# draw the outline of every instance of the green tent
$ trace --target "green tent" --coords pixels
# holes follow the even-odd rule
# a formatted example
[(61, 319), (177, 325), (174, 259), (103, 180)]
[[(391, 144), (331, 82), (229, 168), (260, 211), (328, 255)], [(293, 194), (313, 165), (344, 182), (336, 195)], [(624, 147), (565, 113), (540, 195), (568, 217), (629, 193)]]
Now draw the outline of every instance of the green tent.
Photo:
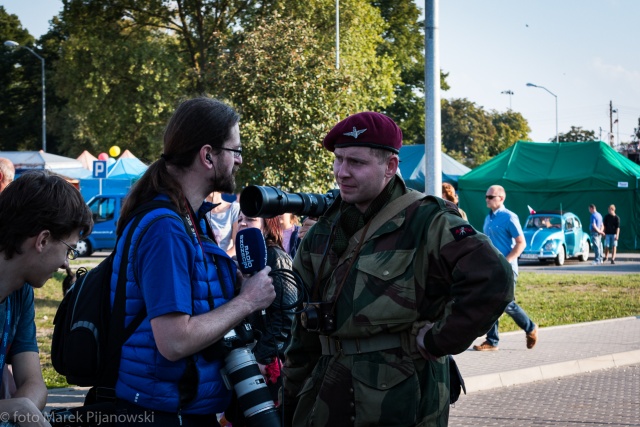
[(482, 230), (484, 219), (488, 212), (484, 196), (487, 189), (494, 184), (502, 185), (506, 191), (505, 206), (519, 216), (522, 225), (529, 214), (528, 205), (536, 211), (553, 210), (569, 211), (579, 216), (586, 230), (588, 226), (590, 216), (588, 207), (592, 202), (603, 216), (607, 214), (609, 205), (614, 204), (621, 223), (619, 249), (638, 249), (640, 245), (640, 166), (618, 153), (603, 142), (539, 143), (520, 141), (497, 156), (459, 178), (458, 185), (460, 206), (467, 214), (470, 222), (477, 230)]

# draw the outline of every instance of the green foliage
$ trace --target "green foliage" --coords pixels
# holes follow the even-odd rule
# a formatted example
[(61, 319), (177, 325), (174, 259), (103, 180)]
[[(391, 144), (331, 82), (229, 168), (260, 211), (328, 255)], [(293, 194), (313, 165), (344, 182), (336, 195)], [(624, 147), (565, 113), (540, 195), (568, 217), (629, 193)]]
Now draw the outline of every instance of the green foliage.
[(34, 39), (21, 25), (17, 16), (7, 13), (3, 6), (0, 6), (0, 58), (0, 150), (6, 151), (25, 150), (36, 150), (42, 148), (42, 137), (41, 126), (34, 126), (34, 123), (42, 124), (42, 73), (40, 60), (27, 50), (23, 48), (13, 48), (4, 46), (4, 41), (10, 40), (31, 48), (42, 56), (45, 55), (34, 46)]
[(512, 145), (519, 140), (528, 140), (530, 129), (527, 122), (521, 114), (510, 110), (503, 113), (496, 111), (487, 112), (483, 108), (465, 98), (461, 99), (443, 100), (441, 113), (442, 123), (442, 142), (445, 152), (469, 166), (473, 167), (483, 163)]
[(388, 57), (377, 55), (376, 50), (384, 24), (376, 10), (360, 0), (352, 0), (352, 6), (359, 14), (346, 13), (341, 19), (342, 36), (341, 67), (335, 70), (334, 59), (326, 53), (333, 51), (330, 38), (321, 37), (318, 28), (326, 25), (331, 15), (325, 5), (312, 2), (304, 9), (304, 16), (316, 6), (312, 21), (276, 14), (262, 19), (248, 32), (242, 34), (242, 42), (236, 44), (228, 55), (223, 55), (212, 66), (210, 87), (219, 87), (225, 98), (231, 100), (242, 114), (241, 135), (246, 159), (251, 159), (252, 164), (241, 167), (237, 179), (239, 187), (249, 184), (274, 185), (289, 191), (305, 191), (324, 192), (333, 186), (332, 155), (321, 147), (321, 140), (335, 123), (350, 114), (390, 102), (393, 97), (393, 86), (397, 81), (397, 74)]
[(55, 77), (58, 93), (68, 101), (59, 118), (72, 126), (67, 126), (62, 151), (72, 153), (82, 147), (95, 153), (108, 150), (110, 146), (117, 145), (124, 149), (128, 148), (143, 159), (150, 160), (156, 159), (161, 151), (161, 136), (164, 125), (182, 91), (179, 76), (181, 67), (176, 58), (175, 40), (163, 33), (143, 28), (132, 30), (118, 22), (110, 22), (105, 16), (88, 25), (88, 16), (77, 11), (71, 16), (80, 22), (68, 21), (66, 25), (79, 27), (83, 30), (70, 36), (62, 45), (62, 58), (56, 63), (57, 72)]
[[(560, 133), (558, 136), (558, 142), (580, 142), (595, 141), (597, 140), (594, 131), (583, 130), (582, 127), (571, 126), (571, 130), (566, 133)], [(556, 136), (550, 138), (549, 141), (556, 141)]]
[(142, 29), (152, 29), (175, 39), (178, 49), (174, 52), (175, 58), (181, 62), (184, 81), (184, 94), (201, 94), (207, 92), (216, 92), (206, 85), (204, 81), (208, 66), (226, 48), (220, 43), (223, 38), (233, 33), (239, 22), (240, 17), (258, 4), (256, 0), (155, 0), (93, 0), (105, 4), (112, 9), (114, 4), (118, 7), (121, 20), (134, 31)]
[(489, 115), (483, 108), (464, 98), (462, 99), (442, 100), (441, 115), (442, 142), (445, 152), (469, 166), (477, 166), (478, 158), (484, 156), (484, 150), (497, 135), (496, 130)]
[[(425, 109), (424, 92), (425, 53), (424, 26), (423, 22), (419, 21), (420, 12), (414, 0), (372, 0), (371, 4), (379, 9), (383, 18), (387, 24), (387, 29), (383, 35), (384, 43), (380, 46), (380, 50), (393, 58), (396, 66), (400, 71), (401, 81), (394, 87), (395, 99), (394, 103), (384, 108), (382, 112), (393, 118), (403, 131), (403, 144), (424, 144)], [(445, 74), (441, 74), (441, 87), (446, 90)]]
[(244, 41), (233, 53), (233, 57), (228, 59), (234, 66), (224, 64), (210, 78), (218, 80), (213, 84), (222, 86), (226, 82), (225, 91), (226, 97), (234, 102), (242, 115), (241, 130), (244, 158), (251, 159), (251, 163), (242, 165), (236, 178), (240, 188), (250, 184), (279, 186), (288, 191), (326, 191), (332, 183), (331, 167), (332, 155), (321, 147), (321, 138), (328, 132), (330, 124), (337, 121), (344, 101), (340, 99), (349, 82), (332, 67), (330, 59), (314, 54), (315, 41), (312, 31), (304, 21), (276, 17), (265, 22), (246, 35)]

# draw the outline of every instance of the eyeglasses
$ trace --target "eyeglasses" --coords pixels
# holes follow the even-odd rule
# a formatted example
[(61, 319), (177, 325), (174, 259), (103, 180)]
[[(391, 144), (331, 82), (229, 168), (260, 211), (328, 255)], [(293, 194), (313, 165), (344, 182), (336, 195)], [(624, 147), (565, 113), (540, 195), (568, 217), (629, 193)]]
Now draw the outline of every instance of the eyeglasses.
[(222, 147), (217, 147), (220, 149), (226, 151), (232, 152), (234, 158), (241, 158), (242, 156), (242, 150), (240, 149), (234, 149)]
[(491, 200), (492, 200), (497, 197), (501, 197), (497, 195), (486, 195), (485, 198)]
[(70, 260), (74, 260), (78, 258), (79, 254), (79, 253), (76, 249), (72, 248), (69, 244), (64, 241), (60, 239), (55, 239), (63, 243), (68, 248), (67, 253), (67, 258)]

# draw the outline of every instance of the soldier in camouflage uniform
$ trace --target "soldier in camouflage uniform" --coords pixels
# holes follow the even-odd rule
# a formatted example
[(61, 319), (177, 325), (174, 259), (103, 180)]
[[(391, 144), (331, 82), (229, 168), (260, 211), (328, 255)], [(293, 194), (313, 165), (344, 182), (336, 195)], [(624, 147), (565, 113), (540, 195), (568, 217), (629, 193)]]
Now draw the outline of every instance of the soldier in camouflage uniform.
[[(483, 235), (478, 233), (462, 219), (452, 203), (407, 189), (402, 179), (396, 175), (402, 133), (392, 120), (380, 113), (364, 112), (349, 117), (336, 125), (323, 141), (324, 147), (335, 153), (334, 174), (340, 189), (340, 196), (305, 237), (294, 260), (294, 269), (301, 277), (313, 301), (323, 302), (321, 310), (308, 310), (295, 321), (283, 371), (286, 425), (298, 426), (447, 426), (449, 410), (449, 355), (464, 351), (473, 340), (487, 331), (513, 297), (513, 277), (510, 266)], [(314, 312), (319, 312), (320, 321), (314, 322)]]

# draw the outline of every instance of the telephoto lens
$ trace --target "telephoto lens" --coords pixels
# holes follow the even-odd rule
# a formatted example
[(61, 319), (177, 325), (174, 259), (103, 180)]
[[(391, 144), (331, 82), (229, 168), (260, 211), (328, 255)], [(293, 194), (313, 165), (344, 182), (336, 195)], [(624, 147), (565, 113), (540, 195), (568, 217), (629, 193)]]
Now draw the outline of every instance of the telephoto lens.
[(323, 215), (337, 197), (340, 190), (332, 190), (326, 194), (304, 193), (286, 193), (276, 187), (270, 186), (248, 186), (241, 192), (240, 201), (241, 210), (246, 215), (250, 217), (256, 217), (269, 218), (286, 213), (290, 213), (302, 216), (306, 216), (319, 217)]
[(237, 397), (239, 405), (243, 413), (248, 427), (279, 427), (281, 423), (278, 412), (256, 360), (250, 349), (246, 346), (232, 350), (225, 358), (225, 379), (231, 384), (226, 384), (229, 388), (233, 387)]

